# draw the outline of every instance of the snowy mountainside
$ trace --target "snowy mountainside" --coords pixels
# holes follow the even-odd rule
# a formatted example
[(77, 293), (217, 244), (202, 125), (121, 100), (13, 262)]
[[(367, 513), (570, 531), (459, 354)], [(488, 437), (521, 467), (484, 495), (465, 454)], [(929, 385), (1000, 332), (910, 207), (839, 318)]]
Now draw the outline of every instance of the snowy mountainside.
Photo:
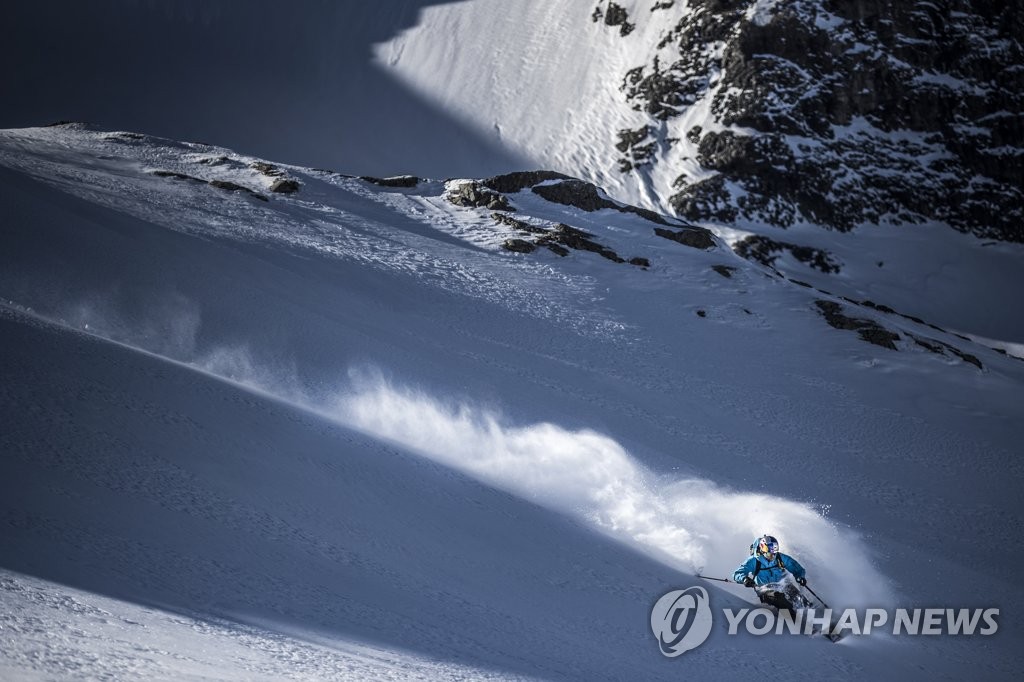
[[(512, 5), (483, 0), (424, 9), (422, 21), (377, 48), (378, 59), (414, 87), (544, 165), (594, 180), (620, 198), (699, 221), (730, 224), (739, 221), (784, 228), (807, 223), (845, 232), (857, 226), (939, 223), (986, 238), (1020, 242), (1024, 83), (1021, 79), (1022, 29), (1018, 3), (959, 2), (903, 3), (670, 0), (599, 1), (587, 7), (575, 2)], [(458, 49), (441, 49), (440, 30), (455, 31)]]
[[(0, 132), (0, 199), (5, 207), (0, 255), (0, 341), (4, 347), (0, 447), (7, 469), (0, 498), (3, 640), (0, 668), (16, 677), (80, 670), (98, 676), (110, 663), (168, 678), (184, 668), (198, 676), (515, 677), (566, 679), (677, 678), (681, 671), (730, 680), (761, 670), (766, 655), (790, 678), (984, 674), (1009, 678), (1021, 662), (1013, 640), (1021, 597), (1006, 550), (1024, 529), (1019, 507), (1022, 363), (1017, 347), (974, 341), (940, 327), (810, 287), (741, 257), (703, 227), (621, 203), (590, 183), (547, 171), (471, 179), (363, 178), (265, 161), (209, 145), (67, 125)], [(836, 605), (997, 604), (1005, 609), (995, 638), (853, 638), (845, 644), (728, 636), (721, 629), (682, 662), (662, 658), (648, 629), (649, 607), (668, 588), (696, 584), (693, 571), (727, 575), (767, 525), (808, 568), (814, 585)], [(747, 605), (750, 596), (740, 587), (707, 585), (721, 605)], [(62, 609), (73, 611), (73, 630), (45, 631)], [(222, 643), (239, 657), (227, 663), (206, 652)], [(279, 658), (256, 651), (269, 640), (281, 649)]]
[[(478, 1), (425, 8), (418, 24), (377, 47), (378, 62), (420, 94), (451, 111), (480, 133), (547, 167), (594, 182), (619, 199), (707, 226), (754, 259), (769, 250), (772, 265), (784, 274), (856, 300), (868, 300), (964, 333), (1018, 344), (1024, 337), (1022, 308), (1004, 293), (1021, 287), (1020, 243), (1022, 150), (1019, 12), (1015, 3), (712, 2), (672, 1), (509, 3)], [(811, 251), (831, 260), (834, 268), (807, 273), (802, 254)], [(1007, 314), (981, 320), (978, 298)]]

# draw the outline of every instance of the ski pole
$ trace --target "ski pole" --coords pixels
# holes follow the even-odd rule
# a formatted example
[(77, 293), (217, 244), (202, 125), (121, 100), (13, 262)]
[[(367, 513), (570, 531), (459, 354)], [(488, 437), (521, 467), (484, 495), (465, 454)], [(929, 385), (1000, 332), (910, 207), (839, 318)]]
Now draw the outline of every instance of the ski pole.
[(824, 602), (813, 590), (810, 586), (805, 583), (803, 586), (826, 608), (830, 608), (827, 603)]
[(696, 576), (697, 577), (704, 579), (725, 582), (730, 583), (735, 582), (731, 580), (723, 578), (718, 578), (706, 576), (698, 573)]

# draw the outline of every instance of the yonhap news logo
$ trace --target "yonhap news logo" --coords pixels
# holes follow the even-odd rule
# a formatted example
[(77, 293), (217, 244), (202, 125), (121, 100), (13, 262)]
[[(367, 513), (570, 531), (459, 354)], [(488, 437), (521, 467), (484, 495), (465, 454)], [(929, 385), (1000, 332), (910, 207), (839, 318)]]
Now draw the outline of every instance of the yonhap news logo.
[[(998, 632), (1000, 608), (947, 608), (847, 609), (834, 611), (830, 608), (819, 610), (811, 608), (796, 610), (794, 614), (764, 607), (721, 609), (729, 635), (737, 635), (743, 630), (752, 636), (828, 634), (834, 642), (847, 635), (869, 635), (876, 631), (897, 636), (989, 636)], [(713, 615), (708, 594), (702, 586), (670, 591), (659, 598), (651, 610), (650, 625), (662, 654), (667, 657), (677, 657), (703, 644), (709, 636), (713, 625)]]
[(709, 636), (712, 626), (712, 614), (708, 594), (703, 587), (692, 587), (687, 589), (672, 591), (662, 596), (653, 607), (651, 614), (651, 628), (659, 643), (661, 653), (668, 657), (676, 657), (701, 645)]

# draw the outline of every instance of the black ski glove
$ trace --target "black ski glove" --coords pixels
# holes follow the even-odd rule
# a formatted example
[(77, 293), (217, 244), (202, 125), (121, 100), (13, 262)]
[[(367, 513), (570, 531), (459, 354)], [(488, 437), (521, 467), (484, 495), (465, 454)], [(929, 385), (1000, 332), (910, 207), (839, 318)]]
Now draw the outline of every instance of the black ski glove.
[(804, 577), (799, 577), (795, 579), (797, 583), (802, 586), (806, 586), (807, 582), (806, 578)]
[(743, 585), (747, 587), (754, 587), (755, 585), (755, 580), (751, 577), (749, 575), (745, 577), (743, 581)]

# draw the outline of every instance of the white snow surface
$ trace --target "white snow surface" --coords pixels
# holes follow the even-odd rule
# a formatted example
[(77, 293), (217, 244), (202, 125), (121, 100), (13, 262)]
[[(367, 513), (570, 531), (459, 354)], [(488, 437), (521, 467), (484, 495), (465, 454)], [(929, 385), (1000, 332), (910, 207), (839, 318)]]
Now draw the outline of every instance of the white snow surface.
[[(637, 215), (609, 210), (587, 213), (523, 192), (511, 196), (518, 220), (583, 228), (624, 257), (646, 257), (649, 268), (618, 264), (589, 252), (513, 254), (500, 247), (515, 231), (492, 221), (489, 210), (454, 207), (439, 180), (393, 190), (329, 172), (277, 165), (302, 188), (288, 195), (269, 192), (273, 179), (228, 149), (74, 126), (0, 131), (0, 424), (0, 675), (5, 679), (679, 679), (735, 679), (769, 672), (789, 679), (1012, 679), (1018, 670), (1021, 591), (1011, 550), (1022, 535), (1020, 444), (1024, 435), (1024, 362), (992, 349), (1018, 350), (1009, 340), (972, 340), (897, 316), (850, 305), (846, 312), (901, 332), (895, 352), (826, 325), (813, 301), (842, 299), (788, 281), (736, 257), (724, 244), (702, 252), (653, 235), (654, 224)], [(649, 608), (668, 590), (703, 584), (717, 608), (750, 606), (750, 591), (693, 575), (728, 576), (745, 557), (750, 539), (767, 531), (806, 566), (811, 584), (834, 607), (998, 607), (1000, 631), (991, 637), (850, 637), (834, 645), (820, 638), (730, 635), (717, 620), (709, 642), (677, 659), (663, 658), (649, 629)], [(929, 352), (906, 334), (956, 347), (984, 366)], [(210, 179), (236, 183), (268, 198), (211, 187)], [(850, 286), (899, 290), (898, 282), (863, 279)], [(711, 269), (716, 264), (735, 268), (729, 279)]]

